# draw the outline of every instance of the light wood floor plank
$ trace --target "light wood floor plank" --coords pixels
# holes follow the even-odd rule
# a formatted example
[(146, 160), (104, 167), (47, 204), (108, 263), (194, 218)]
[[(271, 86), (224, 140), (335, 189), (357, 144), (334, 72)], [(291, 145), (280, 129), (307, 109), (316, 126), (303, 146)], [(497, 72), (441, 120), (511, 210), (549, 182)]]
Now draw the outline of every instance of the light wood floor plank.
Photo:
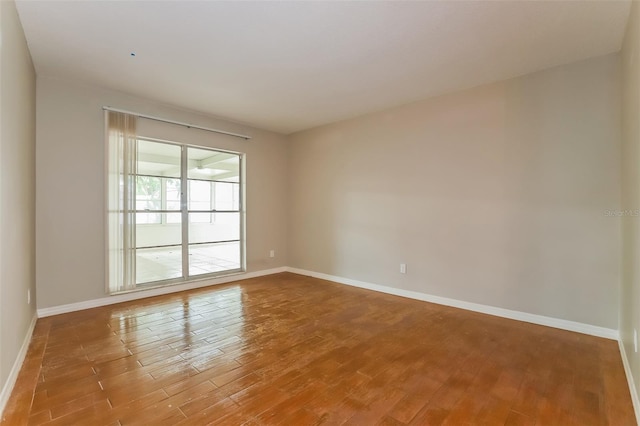
[(368, 291), (289, 273), (282, 274), (38, 319), (26, 359), (3, 417), (2, 425), (104, 425), (155, 424), (304, 425), (329, 424), (378, 425), (609, 425), (622, 426), (636, 424), (618, 346), (614, 341)]

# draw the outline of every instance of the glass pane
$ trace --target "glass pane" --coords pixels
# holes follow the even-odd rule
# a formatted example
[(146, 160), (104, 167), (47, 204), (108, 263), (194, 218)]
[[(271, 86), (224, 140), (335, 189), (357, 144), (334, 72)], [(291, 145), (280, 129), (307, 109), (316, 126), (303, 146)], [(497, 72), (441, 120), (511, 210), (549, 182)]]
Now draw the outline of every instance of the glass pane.
[(231, 242), (227, 243), (207, 244), (189, 245), (189, 275), (193, 276), (196, 275), (207, 274), (229, 270), (240, 269), (240, 242)]
[(180, 210), (180, 200), (181, 184), (179, 179), (172, 179), (168, 178), (164, 180), (165, 188), (165, 200), (166, 204), (165, 209), (168, 210)]
[(180, 146), (164, 143), (142, 140), (138, 140), (137, 145), (137, 169), (136, 174), (141, 175), (148, 175), (179, 178), (181, 175), (180, 170), (181, 148)]
[[(240, 213), (189, 213), (189, 243), (204, 243), (235, 240), (240, 240)], [(204, 219), (211, 218), (207, 221)]]
[(180, 210), (180, 180), (171, 178), (163, 178), (152, 176), (146, 176), (138, 175), (136, 178), (136, 210)]
[(212, 205), (211, 201), (212, 195), (212, 189), (211, 182), (190, 180), (188, 183), (189, 188), (188, 195), (188, 210), (212, 210)]
[(215, 182), (212, 183), (214, 198), (214, 210), (239, 210), (240, 206), (240, 201), (239, 203), (240, 196), (239, 191), (240, 185), (237, 183)]
[(136, 176), (136, 210), (156, 210), (161, 209), (161, 200), (162, 196), (161, 185), (161, 179), (156, 177), (144, 176)]
[(139, 284), (182, 277), (182, 254), (181, 246), (145, 249), (136, 249), (136, 283)]
[(181, 218), (180, 213), (172, 213), (167, 215), (175, 215), (178, 217), (172, 217), (173, 223), (161, 223), (162, 213), (136, 213), (136, 247), (140, 248), (170, 245), (180, 245), (182, 241), (181, 222)]
[(171, 224), (181, 223), (181, 213), (167, 213), (166, 212), (165, 217), (166, 218), (165, 223), (170, 224)]
[[(136, 213), (136, 225), (159, 224), (161, 224), (162, 216), (160, 213)], [(136, 228), (137, 230), (137, 225)]]
[(192, 179), (225, 181), (230, 182), (239, 182), (239, 172), (240, 156), (236, 154), (220, 152), (210, 150), (194, 148), (188, 148), (188, 178)]
[(213, 218), (213, 217), (211, 213), (191, 213), (190, 216), (190, 223), (203, 223), (207, 224), (212, 222)]
[(181, 182), (177, 179), (166, 179), (166, 187), (165, 210), (176, 210), (178, 213), (164, 213), (164, 222), (168, 224), (181, 223), (181, 212), (180, 214), (181, 206)]

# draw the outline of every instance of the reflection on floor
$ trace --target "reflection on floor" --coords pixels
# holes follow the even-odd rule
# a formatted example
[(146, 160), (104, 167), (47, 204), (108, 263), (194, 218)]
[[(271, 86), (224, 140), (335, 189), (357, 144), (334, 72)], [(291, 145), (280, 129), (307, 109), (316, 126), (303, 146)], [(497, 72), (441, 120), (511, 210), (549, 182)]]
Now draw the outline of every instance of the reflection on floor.
[[(182, 277), (182, 258), (180, 246), (162, 248), (140, 249), (136, 250), (136, 282), (139, 284)], [(228, 243), (206, 244), (193, 245), (189, 247), (189, 275), (193, 276), (240, 268), (240, 249), (238, 241)]]

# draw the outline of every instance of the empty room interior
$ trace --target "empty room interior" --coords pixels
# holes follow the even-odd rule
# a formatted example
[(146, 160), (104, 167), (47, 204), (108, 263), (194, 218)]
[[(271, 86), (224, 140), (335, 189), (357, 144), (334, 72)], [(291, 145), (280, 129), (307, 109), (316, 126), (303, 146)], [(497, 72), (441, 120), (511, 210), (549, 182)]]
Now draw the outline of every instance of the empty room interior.
[(2, 425), (612, 425), (637, 425), (640, 418), (640, 62), (640, 4), (636, 1), (113, 1), (1, 0), (0, 5), (0, 412)]

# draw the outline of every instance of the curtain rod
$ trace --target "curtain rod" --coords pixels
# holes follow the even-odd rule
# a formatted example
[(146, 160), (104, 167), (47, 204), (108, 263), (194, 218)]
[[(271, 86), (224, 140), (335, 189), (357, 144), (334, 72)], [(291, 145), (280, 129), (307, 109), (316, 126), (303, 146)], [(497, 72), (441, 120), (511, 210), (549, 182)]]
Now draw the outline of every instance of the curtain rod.
[(188, 128), (192, 128), (226, 135), (241, 138), (246, 140), (250, 140), (252, 138), (250, 136), (229, 132), (221, 130), (204, 127), (183, 122), (176, 121), (163, 118), (155, 116), (147, 115), (111, 107), (107, 106), (103, 106), (103, 110), (123, 113), (136, 116), (137, 117), (161, 122), (183, 126)]

